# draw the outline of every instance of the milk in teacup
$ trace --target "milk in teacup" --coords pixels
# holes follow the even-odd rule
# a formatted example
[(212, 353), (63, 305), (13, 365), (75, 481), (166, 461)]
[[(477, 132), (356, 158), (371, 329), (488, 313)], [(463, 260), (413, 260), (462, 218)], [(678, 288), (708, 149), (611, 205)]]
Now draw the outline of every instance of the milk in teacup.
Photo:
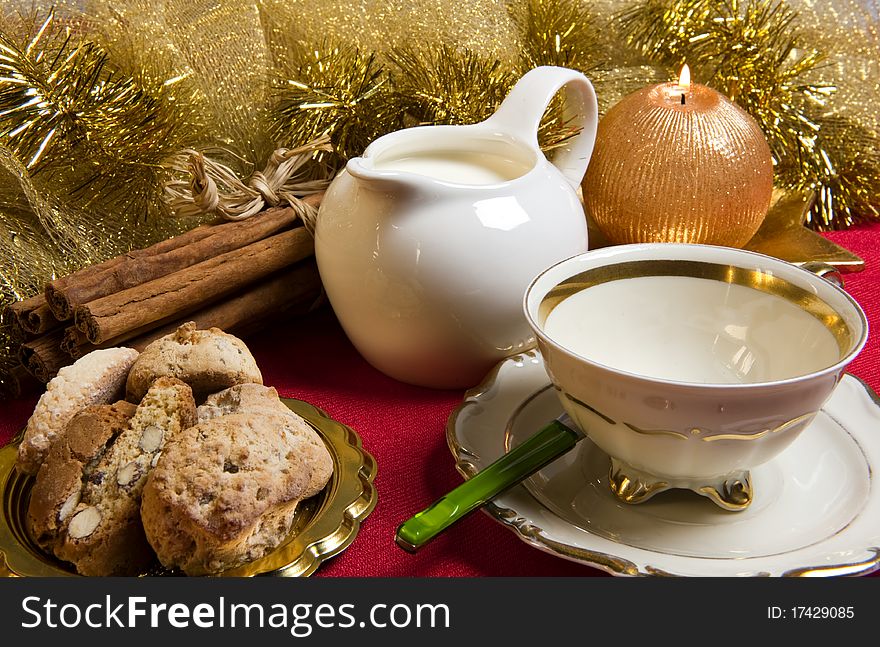
[(750, 287), (717, 280), (684, 276), (644, 276), (610, 281), (582, 289), (561, 301), (549, 314), (544, 325), (547, 336), (569, 351), (602, 365), (642, 376), (690, 383), (723, 384), (767, 382), (804, 375), (834, 365), (840, 358), (841, 350), (833, 334), (818, 318), (788, 299)]

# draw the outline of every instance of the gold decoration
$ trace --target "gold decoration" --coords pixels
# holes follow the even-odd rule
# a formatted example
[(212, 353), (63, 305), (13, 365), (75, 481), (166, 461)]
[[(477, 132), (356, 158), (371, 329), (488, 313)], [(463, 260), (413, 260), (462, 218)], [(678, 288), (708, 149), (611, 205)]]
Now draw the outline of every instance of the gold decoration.
[(358, 49), (326, 45), (310, 50), (300, 44), (290, 55), (292, 62), (276, 83), (277, 105), (272, 126), (275, 141), (285, 145), (300, 145), (304, 142), (327, 136), (339, 158), (346, 159), (356, 156), (373, 140), (381, 135), (403, 127), (403, 109), (393, 101), (393, 93), (389, 76), (374, 54), (363, 54)]
[[(173, 235), (186, 228), (177, 222), (158, 218), (163, 174), (158, 162), (183, 142), (177, 109), (163, 100), (161, 87), (146, 87), (114, 67), (102, 47), (82, 40), (71, 20), (62, 20), (52, 13), (6, 13), (0, 20), (0, 171), (4, 177), (0, 187), (0, 309), (12, 302), (39, 293), (45, 281), (76, 268)], [(16, 345), (5, 317), (0, 326), (0, 392), (9, 389), (5, 379), (15, 362)]]
[(880, 565), (880, 548), (872, 547), (867, 550), (869, 556), (864, 559), (850, 563), (829, 565), (818, 565), (787, 570), (782, 576), (789, 577), (851, 577), (871, 574), (877, 570)]
[(469, 0), (465, 1), (435, 0), (261, 0), (259, 4), (264, 16), (270, 16), (273, 27), (270, 41), (289, 39), (315, 45), (327, 40), (355, 48), (362, 52), (373, 52), (382, 55), (392, 50), (418, 43), (431, 47), (444, 44), (471, 51), (485, 59), (496, 59), (508, 66), (518, 60), (520, 53), (517, 31), (508, 12), (508, 0)]
[(768, 213), (759, 230), (744, 248), (778, 258), (796, 264), (818, 263), (833, 267), (842, 272), (855, 272), (864, 269), (864, 260), (850, 251), (835, 244), (827, 238), (805, 227), (804, 224), (814, 199), (811, 194), (794, 194), (776, 190)]
[[(538, 65), (560, 65), (585, 70), (597, 69), (603, 56), (597, 20), (588, 5), (574, 0), (524, 0), (506, 4), (508, 36), (522, 43), (520, 56), (499, 58), (487, 54), (486, 47), (475, 47), (471, 40), (432, 41), (400, 39), (396, 27), (408, 32), (412, 28), (389, 18), (382, 27), (390, 37), (374, 51), (340, 45), (324, 36), (317, 45), (303, 40), (293, 40), (278, 25), (293, 24), (278, 17), (283, 9), (273, 4), (273, 50), (279, 67), (275, 84), (276, 107), (273, 113), (273, 133), (275, 141), (288, 146), (329, 135), (335, 151), (342, 160), (358, 155), (375, 138), (406, 126), (432, 124), (466, 124), (481, 121), (493, 113), (522, 73)], [(539, 140), (546, 151), (560, 145), (577, 132), (564, 118), (561, 98), (552, 103), (539, 130)]]
[[(620, 34), (642, 54), (657, 64), (674, 67), (687, 61), (708, 84), (727, 95), (756, 119), (768, 140), (777, 166), (777, 180), (781, 187), (795, 191), (812, 191), (817, 195), (807, 224), (819, 229), (841, 228), (863, 219), (880, 217), (876, 186), (880, 173), (877, 130), (854, 123), (840, 113), (834, 97), (842, 80), (824, 81), (822, 69), (830, 66), (827, 54), (799, 22), (798, 12), (787, 2), (764, 0), (646, 0), (626, 8), (619, 16)], [(862, 17), (874, 30), (874, 55), (877, 56), (876, 17), (866, 13)], [(863, 31), (854, 24), (849, 32)], [(823, 31), (826, 25), (813, 25)]]
[(592, 6), (588, 3), (565, 0), (526, 0), (509, 4), (510, 14), (519, 31), (522, 42), (522, 65), (525, 71), (537, 66), (548, 65), (576, 68), (585, 72), (597, 67), (604, 57), (601, 27)]
[(608, 476), (610, 489), (615, 496), (622, 501), (629, 504), (638, 504), (648, 500), (658, 493), (670, 489), (669, 482), (655, 479), (651, 480), (640, 475), (634, 475), (629, 468), (616, 459), (611, 458), (612, 463)]
[(433, 124), (437, 123), (464, 124), (479, 122), (491, 115), (497, 108), (517, 79), (514, 73), (498, 60), (486, 59), (468, 50), (458, 50), (452, 46), (443, 44), (434, 51), (412, 48), (396, 50), (390, 54), (391, 61), (396, 65), (395, 86), (404, 108), (418, 123)]
[[(676, 431), (663, 429), (642, 429), (630, 423), (623, 423), (631, 430), (639, 434), (651, 436), (657, 436), (657, 435), (670, 437), (683, 440), (688, 440), (689, 436), (684, 433)], [(691, 430), (691, 434), (700, 433), (700, 430)]]
[(582, 185), (586, 210), (606, 236), (614, 243), (659, 242), (701, 243), (741, 247), (753, 237), (767, 212), (772, 194), (773, 172), (770, 150), (758, 125), (743, 110), (706, 86), (695, 85), (686, 90), (673, 82), (648, 87), (626, 97), (606, 114), (599, 124), (596, 146)]
[[(820, 263), (842, 272), (857, 272), (864, 269), (864, 260), (850, 251), (834, 243), (824, 236), (804, 226), (805, 221), (813, 201), (813, 194), (797, 194), (775, 189), (769, 211), (757, 233), (742, 249), (754, 251), (799, 265), (810, 263)], [(611, 244), (592, 220), (588, 217), (589, 239), (591, 249), (606, 247)]]
[(731, 511), (741, 511), (746, 509), (754, 499), (750, 473), (746, 471), (713, 479), (702, 485), (690, 480), (667, 482), (639, 470), (612, 456), (608, 477), (610, 489), (619, 500), (629, 504), (640, 504), (660, 493), (673, 489), (688, 489), (708, 498), (721, 508)]
[(698, 492), (709, 498), (722, 508), (733, 511), (743, 510), (749, 506), (753, 498), (753, 490), (749, 474), (745, 473), (744, 478), (731, 478), (718, 485), (709, 485), (699, 488)]
[(118, 209), (145, 215), (161, 187), (163, 179), (160, 166), (163, 155), (181, 145), (176, 136), (177, 116), (173, 111), (160, 109), (162, 99), (111, 67), (106, 52), (93, 43), (72, 43), (66, 28), (54, 24), (54, 16), (51, 12), (41, 24), (32, 23), (26, 27), (38, 29), (21, 39), (14, 39), (9, 32), (0, 32), (0, 74), (6, 81), (0, 88), (0, 137), (33, 176), (47, 175), (55, 192), (65, 184), (73, 201), (87, 209), (95, 193), (114, 202)]

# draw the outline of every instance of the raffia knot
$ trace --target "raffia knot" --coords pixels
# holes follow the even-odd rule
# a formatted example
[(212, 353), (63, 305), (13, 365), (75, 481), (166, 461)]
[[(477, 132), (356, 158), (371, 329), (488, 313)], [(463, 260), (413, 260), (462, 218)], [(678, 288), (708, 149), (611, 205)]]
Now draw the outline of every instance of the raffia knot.
[(205, 157), (200, 153), (194, 151), (190, 158), (189, 163), (192, 180), (190, 184), (193, 200), (193, 204), (197, 205), (201, 212), (206, 213), (212, 213), (216, 211), (220, 201), (216, 183), (206, 172), (205, 167)]
[(277, 206), (279, 203), (279, 198), (273, 189), (268, 178), (261, 172), (257, 170), (249, 179), (247, 183), (249, 187), (255, 190), (262, 198), (265, 203), (271, 206)]
[(272, 153), (264, 170), (254, 172), (245, 183), (229, 167), (193, 149), (185, 149), (167, 165), (177, 176), (165, 185), (166, 198), (172, 210), (180, 217), (212, 215), (227, 220), (244, 220), (269, 207), (286, 205), (294, 209), (309, 231), (313, 233), (317, 208), (301, 200), (306, 196), (323, 191), (329, 183), (329, 177), (314, 178), (309, 164), (316, 152), (331, 150), (328, 138), (323, 137), (304, 146), (292, 149), (280, 148)]

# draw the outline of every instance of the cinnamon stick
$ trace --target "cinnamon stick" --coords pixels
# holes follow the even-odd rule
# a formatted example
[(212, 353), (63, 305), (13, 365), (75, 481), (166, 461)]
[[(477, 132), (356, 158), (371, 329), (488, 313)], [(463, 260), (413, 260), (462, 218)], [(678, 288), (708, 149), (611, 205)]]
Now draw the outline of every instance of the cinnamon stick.
[(89, 343), (85, 334), (74, 326), (70, 326), (64, 330), (60, 346), (61, 350), (73, 356), (74, 349)]
[(44, 297), (57, 321), (69, 321), (73, 316), (73, 311), (63, 294), (68, 285), (74, 282), (86, 283), (92, 277), (122, 262), (127, 255), (121, 255), (98, 264), (87, 266), (75, 272), (47, 283), (44, 287)]
[(239, 248), (165, 276), (79, 306), (75, 311), (76, 327), (85, 332), (91, 344), (99, 344), (150, 324), (161, 325), (185, 316), (220, 298), (230, 294), (312, 254), (314, 250), (313, 240), (302, 226)]
[(86, 297), (90, 290), (102, 291), (100, 280), (103, 275), (129, 260), (151, 255), (163, 254), (199, 241), (214, 234), (217, 226), (209, 225), (202, 225), (180, 235), (159, 242), (147, 248), (134, 250), (95, 265), (88, 266), (66, 276), (47, 283), (44, 289), (44, 295), (55, 317), (62, 322), (73, 318), (75, 304), (70, 303), (66, 295), (69, 290), (83, 290), (81, 298)]
[(203, 309), (135, 340), (138, 345), (146, 338), (151, 337), (150, 341), (170, 333), (186, 321), (194, 321), (199, 329), (214, 327), (237, 334), (245, 334), (258, 329), (289, 314), (307, 312), (320, 302), (322, 287), (316, 264), (313, 259), (307, 259), (274, 275), (267, 280), (250, 287), (230, 298)]
[(31, 330), (29, 318), (32, 313), (47, 305), (45, 297), (41, 294), (26, 299), (14, 302), (6, 308), (6, 316), (14, 320), (23, 331), (32, 332), (37, 332)]
[(59, 323), (52, 314), (44, 296), (41, 294), (24, 300), (16, 302), (7, 307), (5, 313), (10, 326), (9, 330), (14, 341), (21, 343), (31, 340), (41, 334), (57, 328)]
[(24, 344), (19, 348), (19, 359), (22, 365), (35, 377), (42, 382), (46, 383), (57, 374), (59, 369), (72, 363), (70, 356), (62, 351), (60, 347), (63, 331), (56, 330)]
[(101, 271), (87, 276), (84, 280), (70, 279), (61, 290), (55, 284), (50, 288), (58, 308), (68, 310), (89, 302), (153, 280), (263, 239), (291, 226), (297, 219), (295, 212), (289, 208), (268, 210), (249, 219), (214, 226), (208, 230), (198, 232), (198, 239), (167, 249), (166, 241), (145, 249), (132, 251), (121, 261)]
[(194, 321), (199, 329), (215, 327), (234, 334), (248, 334), (286, 315), (304, 314), (320, 303), (322, 288), (315, 260), (306, 259), (274, 275), (267, 280), (247, 287), (242, 291), (228, 299), (220, 301), (170, 323), (133, 336), (126, 334), (95, 345), (86, 341), (72, 348), (71, 355), (76, 359), (96, 349), (124, 345), (140, 351), (153, 341), (175, 331), (179, 326), (188, 321)]
[(53, 313), (49, 305), (45, 300), (45, 295), (40, 295), (43, 301), (41, 305), (28, 313), (27, 318), (22, 321), (23, 328), (29, 333), (37, 335), (59, 327), (60, 323)]
[(21, 343), (28, 341), (34, 337), (26, 332), (21, 326), (19, 320), (15, 317), (10, 315), (9, 320), (9, 329), (11, 337), (14, 342)]

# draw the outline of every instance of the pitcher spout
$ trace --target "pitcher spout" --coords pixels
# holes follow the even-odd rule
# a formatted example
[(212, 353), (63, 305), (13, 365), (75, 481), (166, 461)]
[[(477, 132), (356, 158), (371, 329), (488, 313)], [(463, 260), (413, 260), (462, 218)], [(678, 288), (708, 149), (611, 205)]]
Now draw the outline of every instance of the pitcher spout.
[(391, 191), (398, 191), (411, 184), (408, 178), (399, 172), (385, 169), (379, 170), (374, 167), (372, 158), (366, 157), (356, 157), (349, 160), (346, 165), (346, 171), (355, 179), (366, 187), (374, 190), (386, 192)]

